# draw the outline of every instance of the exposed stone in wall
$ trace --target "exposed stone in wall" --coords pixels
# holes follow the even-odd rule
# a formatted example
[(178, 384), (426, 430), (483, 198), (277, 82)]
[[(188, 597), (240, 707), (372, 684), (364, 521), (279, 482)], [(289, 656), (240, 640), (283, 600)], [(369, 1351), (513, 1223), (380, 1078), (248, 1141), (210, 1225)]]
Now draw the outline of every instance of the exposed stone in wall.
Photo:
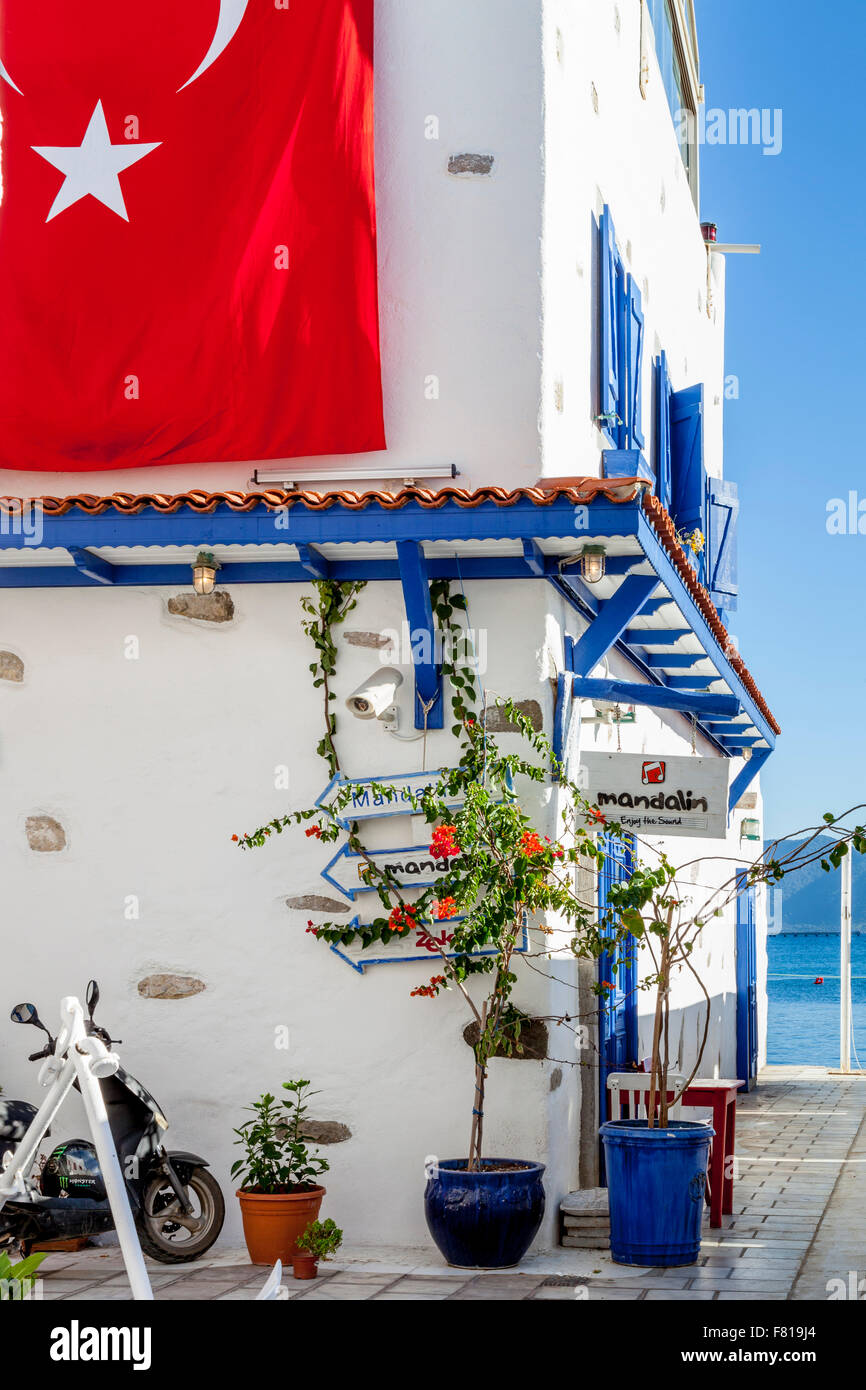
[(149, 976), (138, 982), (138, 992), (142, 997), (156, 999), (178, 999), (190, 997), (206, 990), (204, 982), (192, 976), (164, 973)]
[(381, 650), (391, 645), (391, 638), (380, 633), (374, 632), (350, 630), (343, 633), (343, 639), (348, 645), (358, 647), (377, 650)]
[(304, 1137), (314, 1143), (325, 1145), (341, 1143), (351, 1139), (352, 1133), (348, 1126), (336, 1121), (313, 1121), (305, 1122), (302, 1132)]
[(563, 1075), (562, 1068), (558, 1067), (551, 1073), (549, 1088), (551, 1093), (557, 1091), (562, 1083)]
[[(495, 1057), (518, 1061), (542, 1061), (546, 1059), (548, 1050), (548, 1028), (542, 1020), (531, 1020), (523, 1024), (519, 1040), (522, 1051), (518, 1051), (516, 1046), (510, 1055), (500, 1046), (494, 1054)], [(478, 1023), (474, 1021), (463, 1030), (464, 1041), (471, 1047), (475, 1046), (480, 1035), (480, 1029)]]
[(37, 852), (57, 852), (65, 849), (67, 842), (64, 828), (58, 821), (47, 815), (29, 816), (26, 821), (26, 832), (28, 843), (31, 849)]
[[(485, 723), (486, 729), (492, 733), (514, 733), (518, 732), (517, 726), (509, 721), (504, 710), (497, 707), (487, 709)], [(540, 732), (543, 728), (543, 716), (540, 704), (535, 700), (528, 700), (515, 703), (516, 707), (523, 715), (529, 719), (535, 732)]]
[(449, 158), (448, 171), (451, 175), (462, 176), (490, 176), (496, 158), (491, 154), (467, 153), (454, 154)]
[(310, 912), (325, 913), (331, 915), (348, 913), (352, 905), (347, 902), (328, 897), (316, 895), (304, 895), (297, 897), (290, 897), (285, 900), (287, 907), (292, 910)]
[(0, 651), (0, 679), (19, 683), (23, 681), (24, 671), (24, 665), (21, 659), (13, 653), (8, 651)]
[(231, 594), (222, 590), (216, 590), (208, 595), (200, 595), (193, 592), (180, 594), (168, 600), (167, 607), (169, 613), (191, 619), (214, 623), (223, 623), (233, 620), (235, 610)]

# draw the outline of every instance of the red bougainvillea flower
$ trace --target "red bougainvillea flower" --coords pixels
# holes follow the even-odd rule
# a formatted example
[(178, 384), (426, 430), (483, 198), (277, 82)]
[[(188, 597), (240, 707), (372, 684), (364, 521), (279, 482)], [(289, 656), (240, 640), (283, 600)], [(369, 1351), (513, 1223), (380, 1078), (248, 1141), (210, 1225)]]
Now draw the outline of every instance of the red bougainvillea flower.
[(445, 983), (445, 977), (438, 974), (438, 976), (431, 977), (430, 984), (426, 986), (420, 986), (412, 991), (410, 997), (435, 997), (438, 991), (439, 986)]
[(457, 907), (456, 900), (451, 896), (449, 896), (434, 902), (434, 909), (437, 920), (447, 920), (453, 918), (457, 913)]
[(590, 824), (603, 825), (607, 824), (607, 819), (599, 810), (594, 808), (588, 814), (588, 819)]
[(389, 917), (389, 928), (399, 934), (409, 931), (417, 926), (416, 918), (417, 908), (413, 905), (398, 905), (392, 911)]
[(306, 934), (312, 934), (317, 938), (319, 934), (319, 928), (316, 928), (311, 920), (309, 920), (306, 930)]
[(231, 838), (233, 842), (239, 842), (239, 837), (237, 834), (233, 834)]
[(544, 847), (537, 833), (529, 831), (525, 831), (521, 838), (521, 853), (527, 856), (531, 856), (543, 852)]
[(305, 834), (307, 838), (314, 837), (321, 838), (322, 832), (322, 827), (317, 824), (306, 829)]
[(613, 983), (605, 980), (600, 982), (600, 987), (604, 989), (613, 990), (615, 987)]
[(461, 854), (461, 849), (456, 839), (456, 825), (443, 825), (434, 830), (429, 850), (431, 854), (437, 857), (451, 857)]

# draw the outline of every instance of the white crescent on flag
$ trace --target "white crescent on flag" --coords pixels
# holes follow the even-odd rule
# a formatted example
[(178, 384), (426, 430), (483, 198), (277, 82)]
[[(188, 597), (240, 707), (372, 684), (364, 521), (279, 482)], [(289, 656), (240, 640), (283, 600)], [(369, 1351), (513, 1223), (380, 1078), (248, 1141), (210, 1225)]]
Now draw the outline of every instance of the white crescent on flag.
[[(220, 0), (220, 11), (215, 32), (209, 49), (201, 63), (194, 73), (177, 91), (182, 91), (205, 73), (217, 60), (232, 41), (245, 15), (249, 0)], [(23, 94), (0, 59), (0, 79), (5, 80), (18, 94)]]
[(200, 77), (223, 53), (234, 37), (244, 16), (249, 0), (221, 0), (219, 16), (215, 33), (210, 48), (196, 71), (177, 91), (182, 91)]
[(1, 59), (0, 60), (0, 77), (5, 81), (17, 92), (22, 95), (21, 90), (13, 80), (7, 70)]

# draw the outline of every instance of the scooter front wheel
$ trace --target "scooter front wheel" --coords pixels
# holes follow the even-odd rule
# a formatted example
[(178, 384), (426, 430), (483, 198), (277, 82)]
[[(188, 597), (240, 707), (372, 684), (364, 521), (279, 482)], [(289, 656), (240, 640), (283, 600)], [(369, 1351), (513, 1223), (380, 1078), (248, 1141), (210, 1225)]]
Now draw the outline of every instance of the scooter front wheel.
[(136, 1220), (141, 1246), (144, 1253), (163, 1263), (170, 1264), (190, 1262), (204, 1254), (218, 1238), (224, 1221), (224, 1199), (218, 1183), (206, 1169), (195, 1167), (183, 1187), (193, 1209), (192, 1213), (184, 1212), (172, 1187), (164, 1176), (156, 1175), (147, 1184), (142, 1195), (142, 1204)]

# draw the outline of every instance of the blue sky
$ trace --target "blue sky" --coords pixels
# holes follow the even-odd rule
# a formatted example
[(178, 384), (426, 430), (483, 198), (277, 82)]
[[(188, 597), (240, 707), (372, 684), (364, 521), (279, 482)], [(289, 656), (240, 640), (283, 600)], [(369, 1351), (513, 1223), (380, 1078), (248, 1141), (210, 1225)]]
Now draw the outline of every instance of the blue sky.
[(866, 531), (866, 460), (860, 438), (864, 408), (864, 250), (866, 214), (862, 61), (866, 46), (866, 6), (859, 0), (840, 0), (824, 13), (802, 0), (696, 0), (707, 108), (780, 108), (783, 114), (782, 152), (775, 158), (752, 146), (705, 147), (702, 153), (702, 219), (718, 222), (720, 241), (763, 244), (763, 255), (728, 257), (727, 372), (739, 376), (741, 397), (726, 404), (726, 474), (740, 485), (740, 607), (732, 627), (747, 663), (784, 730), (763, 775), (767, 834), (784, 835), (866, 799), (866, 535), (827, 535), (827, 503), (854, 490), (863, 501)]

